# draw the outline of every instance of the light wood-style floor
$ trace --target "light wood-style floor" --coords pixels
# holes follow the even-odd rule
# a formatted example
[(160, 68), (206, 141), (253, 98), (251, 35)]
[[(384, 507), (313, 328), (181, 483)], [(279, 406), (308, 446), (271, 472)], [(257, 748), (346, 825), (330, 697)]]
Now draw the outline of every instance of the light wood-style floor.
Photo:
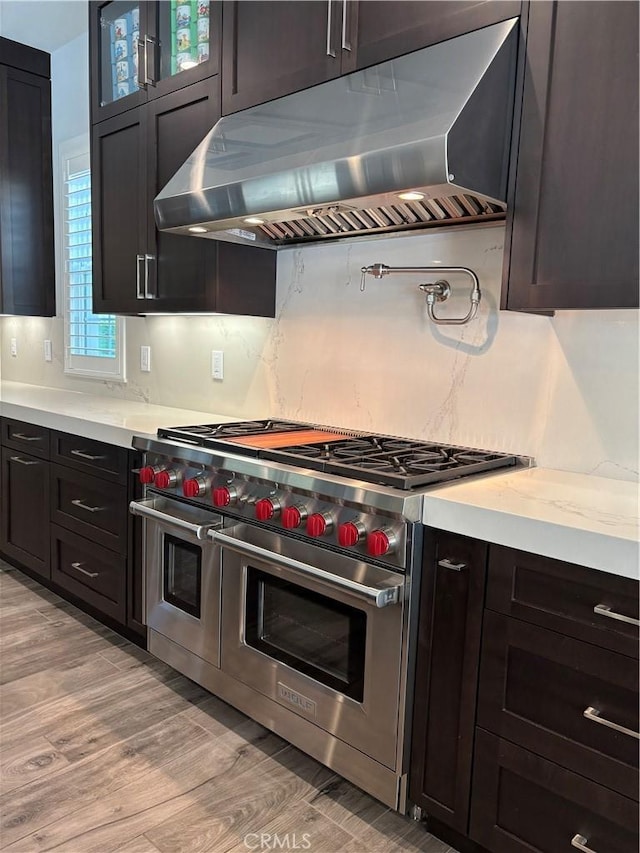
[(313, 853), (393, 853), (400, 851), (454, 853), (450, 847), (428, 834), (423, 826), (397, 815), (307, 756), (0, 560), (0, 849), (9, 853), (55, 850), (64, 853), (199, 853), (205, 851), (244, 853), (249, 850), (307, 850)]

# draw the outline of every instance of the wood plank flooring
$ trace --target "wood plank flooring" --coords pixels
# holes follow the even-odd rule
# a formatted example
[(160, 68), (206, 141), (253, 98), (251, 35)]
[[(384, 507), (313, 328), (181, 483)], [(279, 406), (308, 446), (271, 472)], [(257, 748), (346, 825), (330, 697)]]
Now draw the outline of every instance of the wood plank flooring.
[(245, 853), (249, 850), (295, 849), (318, 853), (456, 853), (449, 846), (428, 834), (423, 826), (393, 812), (290, 745), (0, 560), (0, 849), (9, 853), (38, 853), (52, 849), (64, 853), (205, 853)]

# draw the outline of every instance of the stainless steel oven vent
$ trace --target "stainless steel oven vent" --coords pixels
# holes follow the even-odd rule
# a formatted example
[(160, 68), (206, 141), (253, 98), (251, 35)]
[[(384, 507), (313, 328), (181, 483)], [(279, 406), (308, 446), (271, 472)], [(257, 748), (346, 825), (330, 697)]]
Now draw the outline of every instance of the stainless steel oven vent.
[(511, 19), (220, 119), (153, 202), (158, 228), (172, 232), (279, 247), (293, 243), (484, 220), (504, 215), (514, 94), (517, 19)]
[(271, 222), (258, 226), (261, 232), (275, 245), (280, 246), (288, 244), (366, 234), (390, 232), (446, 224), (479, 222), (505, 218), (506, 205), (468, 194), (462, 194), (444, 197), (412, 201), (386, 206), (366, 208), (361, 210), (344, 205), (328, 206), (302, 218), (279, 222)]

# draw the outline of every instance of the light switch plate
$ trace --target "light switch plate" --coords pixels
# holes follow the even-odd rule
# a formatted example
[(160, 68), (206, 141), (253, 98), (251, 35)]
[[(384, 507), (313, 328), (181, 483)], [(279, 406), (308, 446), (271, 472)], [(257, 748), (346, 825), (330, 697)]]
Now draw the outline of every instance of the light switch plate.
[(143, 372), (150, 372), (151, 368), (150, 359), (151, 359), (150, 346), (140, 346), (140, 370)]
[(17, 340), (15, 337), (11, 337), (13, 338), (10, 338), (10, 355), (13, 357), (17, 357)]
[(212, 377), (217, 380), (223, 380), (224, 376), (224, 355), (223, 351), (216, 350), (212, 350), (211, 355), (211, 365)]
[(52, 361), (52, 340), (44, 340), (43, 345), (44, 359), (47, 363)]

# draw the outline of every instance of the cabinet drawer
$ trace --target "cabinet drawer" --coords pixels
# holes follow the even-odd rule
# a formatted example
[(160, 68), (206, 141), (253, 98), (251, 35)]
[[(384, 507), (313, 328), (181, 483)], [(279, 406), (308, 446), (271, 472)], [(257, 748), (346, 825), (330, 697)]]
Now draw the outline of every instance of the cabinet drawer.
[(51, 579), (61, 587), (119, 622), (124, 623), (126, 615), (126, 560), (123, 556), (99, 547), (93, 542), (56, 525), (51, 525)]
[[(478, 725), (630, 797), (637, 797), (638, 739), (632, 734), (638, 731), (638, 679), (637, 662), (632, 658), (590, 645), (526, 623), (487, 611), (485, 616), (481, 662), (478, 713)], [(609, 721), (629, 732), (612, 728), (597, 720)]]
[[(486, 606), (491, 609), (621, 653), (638, 657), (639, 620), (638, 581), (500, 546), (491, 546), (490, 555)], [(613, 618), (611, 613), (636, 620), (635, 624)]]
[(53, 461), (96, 475), (106, 480), (123, 484), (127, 483), (127, 449), (68, 434), (53, 432), (52, 439), (51, 457)]
[(128, 512), (126, 487), (110, 483), (67, 467), (54, 464), (51, 471), (51, 521), (88, 538), (97, 543), (125, 555), (127, 551), (127, 534)]
[(523, 749), (478, 729), (476, 739), (470, 832), (471, 838), (490, 850), (503, 853), (569, 853), (576, 850), (576, 836), (581, 836), (585, 846), (597, 853), (638, 853), (638, 805), (631, 800), (600, 786)]
[(1, 444), (45, 459), (49, 458), (49, 440), (50, 432), (46, 428), (14, 420), (3, 418), (1, 428)]

